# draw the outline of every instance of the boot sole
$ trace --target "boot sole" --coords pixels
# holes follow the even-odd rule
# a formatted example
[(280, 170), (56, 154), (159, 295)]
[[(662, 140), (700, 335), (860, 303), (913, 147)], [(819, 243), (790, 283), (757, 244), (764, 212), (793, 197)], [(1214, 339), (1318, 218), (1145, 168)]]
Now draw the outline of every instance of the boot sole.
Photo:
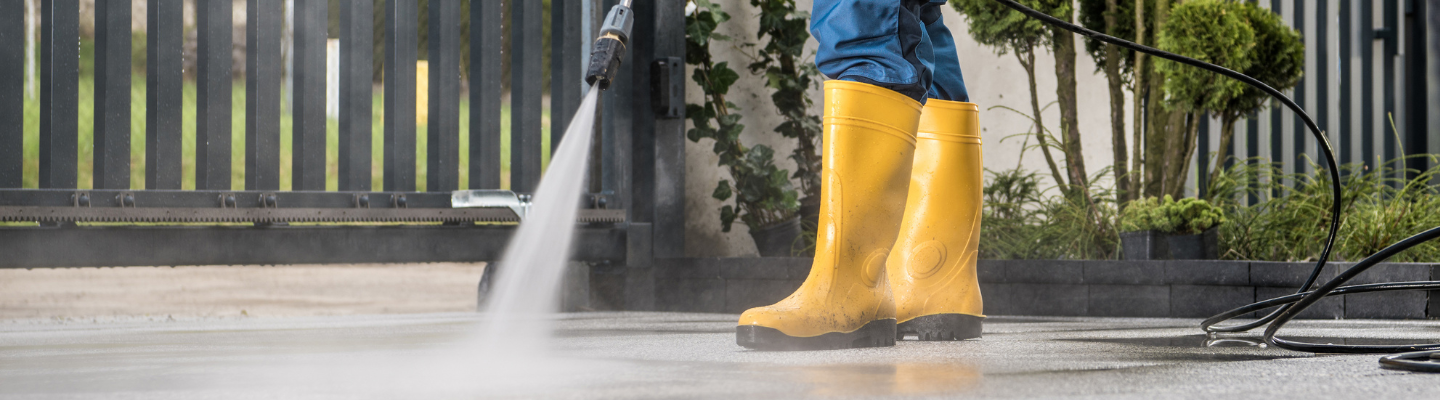
[(856, 331), (847, 333), (836, 332), (828, 333), (813, 337), (792, 337), (772, 328), (747, 325), (737, 326), (736, 332), (737, 344), (748, 349), (773, 351), (846, 349), (895, 346), (896, 322), (893, 318), (869, 322)]
[(919, 341), (951, 341), (977, 338), (981, 337), (983, 317), (964, 314), (937, 314), (918, 317), (897, 325), (896, 340), (903, 340), (906, 335), (916, 335)]

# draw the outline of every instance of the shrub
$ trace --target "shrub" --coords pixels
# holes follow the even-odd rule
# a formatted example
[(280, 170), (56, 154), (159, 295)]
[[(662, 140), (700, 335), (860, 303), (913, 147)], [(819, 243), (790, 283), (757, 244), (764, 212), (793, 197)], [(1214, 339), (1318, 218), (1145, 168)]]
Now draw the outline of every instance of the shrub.
[(984, 202), (981, 241), (979, 250), (981, 259), (1113, 259), (1118, 255), (1119, 236), (1113, 226), (1116, 210), (1112, 191), (1095, 187), (1090, 188), (1090, 192), (1098, 194), (1088, 202), (1083, 199), (1067, 196), (1043, 196), (1039, 183), (1041, 178), (1037, 174), (1018, 169), (997, 172), (990, 171), (984, 191)]
[[(1211, 195), (1225, 210), (1229, 222), (1223, 225), (1220, 234), (1221, 257), (1228, 259), (1291, 261), (1310, 261), (1318, 258), (1329, 230), (1332, 193), (1327, 170), (1312, 164), (1309, 173), (1284, 175), (1273, 164), (1237, 165), (1221, 171), (1217, 179), (1222, 190)], [(1428, 183), (1440, 172), (1440, 166), (1424, 171), (1405, 171), (1414, 175), (1411, 179), (1395, 178), (1404, 161), (1403, 157), (1369, 169), (1359, 164), (1342, 165), (1342, 221), (1332, 259), (1347, 261), (1358, 261), (1400, 240), (1440, 224), (1440, 213), (1432, 212), (1440, 206), (1440, 190)], [(1389, 260), (1397, 262), (1440, 261), (1440, 244), (1429, 242), (1404, 251)], [(1251, 206), (1236, 200), (1252, 194), (1270, 197)], [(1234, 181), (1252, 182), (1248, 185), (1230, 184)], [(1426, 154), (1411, 157), (1433, 157)]]
[(1015, 169), (998, 172), (987, 171), (990, 175), (983, 190), (982, 234), (979, 255), (981, 259), (1028, 259), (1041, 257), (1037, 243), (1043, 220), (1040, 216), (1041, 195), (1039, 188), (1040, 177), (1036, 173)]
[(1225, 222), (1223, 210), (1202, 199), (1194, 198), (1184, 198), (1177, 201), (1167, 194), (1163, 200), (1153, 197), (1133, 201), (1124, 210), (1120, 219), (1121, 232), (1153, 230), (1162, 232), (1184, 234), (1198, 234)]

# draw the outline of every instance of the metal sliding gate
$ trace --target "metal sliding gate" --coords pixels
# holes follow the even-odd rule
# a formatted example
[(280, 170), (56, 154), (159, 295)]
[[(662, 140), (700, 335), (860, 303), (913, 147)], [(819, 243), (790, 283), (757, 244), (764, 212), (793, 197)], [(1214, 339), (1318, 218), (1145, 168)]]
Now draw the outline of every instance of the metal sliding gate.
[[(548, 5), (552, 46), (543, 46), (545, 2), (534, 0), (400, 0), (352, 1), (294, 0), (289, 11), (284, 0), (196, 1), (195, 100), (187, 103), (184, 93), (184, 1), (150, 0), (146, 6), (145, 94), (131, 96), (132, 0), (95, 1), (93, 147), (80, 149), (80, 6), (77, 0), (38, 1), (38, 76), (38, 155), (25, 156), (25, 2), (0, 1), (0, 268), (107, 266), (463, 261), (495, 260), (522, 213), (512, 208), (453, 208), (452, 191), (461, 188), (460, 138), (468, 137), (468, 189), (502, 188), (502, 49), (508, 40), (510, 103), (509, 157), (511, 200), (526, 199), (541, 178), (544, 54), (549, 53), (551, 146), (557, 146), (583, 91), (581, 75), (595, 27), (613, 0), (551, 0)], [(629, 292), (643, 292), (650, 258), (683, 255), (683, 118), (683, 85), (670, 84), (683, 74), (683, 0), (636, 1), (636, 35), (617, 85), (604, 95), (589, 193), (582, 203), (574, 258), (594, 263), (592, 274)], [(328, 23), (338, 20), (338, 158), (327, 159), (326, 100)], [(232, 81), (232, 53), (243, 39), (244, 75), (242, 174), (232, 170)], [(428, 123), (417, 129), (416, 67), (422, 16), (427, 19)], [(468, 18), (469, 130), (460, 130), (463, 18)], [(292, 130), (288, 171), (283, 171), (281, 144), (282, 95), (291, 100)], [(193, 157), (184, 153), (184, 108), (195, 107)], [(383, 60), (383, 105), (372, 105), (374, 68), (377, 55)], [(282, 59), (282, 32), (287, 12), (293, 16), (292, 52)], [(144, 132), (131, 132), (131, 102), (144, 102)], [(143, 168), (132, 164), (132, 134), (144, 136)], [(373, 112), (383, 116), (383, 141), (372, 141)], [(286, 62), (291, 69), (291, 91), (281, 91)], [(144, 169), (143, 187), (130, 179), (132, 167)], [(90, 161), (90, 182), (80, 182), (82, 161)], [(244, 15), (244, 38), (235, 30), (233, 15)], [(383, 170), (382, 184), (372, 187), (372, 168)], [(184, 164), (194, 164), (193, 182), (182, 173)], [(327, 175), (327, 163), (338, 163), (338, 175)], [(645, 308), (644, 299), (625, 301), (633, 308)], [(282, 175), (290, 177), (291, 188), (282, 188)], [(416, 190), (422, 167), (425, 187)]]

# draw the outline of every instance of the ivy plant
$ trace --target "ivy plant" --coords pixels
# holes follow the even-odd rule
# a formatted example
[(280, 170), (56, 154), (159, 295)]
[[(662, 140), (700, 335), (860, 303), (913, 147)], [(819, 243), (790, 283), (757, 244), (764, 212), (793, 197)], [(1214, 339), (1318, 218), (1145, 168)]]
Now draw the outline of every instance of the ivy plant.
[(745, 126), (740, 123), (741, 115), (733, 112), (739, 108), (724, 99), (731, 87), (740, 76), (724, 62), (713, 62), (710, 45), (715, 41), (729, 41), (729, 37), (715, 32), (716, 28), (731, 17), (710, 0), (694, 0), (695, 10), (686, 16), (686, 63), (695, 67), (691, 78), (701, 87), (705, 99), (704, 104), (687, 104), (687, 115), (694, 127), (687, 131), (687, 139), (697, 143), (706, 138), (714, 140), (713, 152), (719, 156), (719, 164), (728, 169), (734, 182), (721, 178), (711, 196), (724, 202), (734, 198), (734, 204), (726, 204), (719, 208), (723, 231), (729, 232), (735, 220), (739, 219), (752, 229), (764, 228), (794, 218), (798, 209), (797, 195), (790, 181), (788, 170), (778, 168), (773, 161), (774, 151), (765, 145), (746, 147), (739, 138)]
[(796, 164), (796, 171), (791, 177), (799, 182), (801, 191), (808, 200), (819, 201), (820, 191), (822, 121), (819, 116), (808, 113), (813, 102), (807, 93), (820, 75), (813, 63), (806, 61), (804, 45), (810, 37), (808, 31), (809, 13), (798, 11), (794, 0), (751, 0), (750, 4), (760, 9), (759, 26), (756, 39), (769, 37), (769, 41), (756, 52), (755, 61), (746, 67), (754, 74), (764, 76), (767, 87), (773, 91), (771, 99), (783, 121), (774, 131), (798, 142), (790, 157)]

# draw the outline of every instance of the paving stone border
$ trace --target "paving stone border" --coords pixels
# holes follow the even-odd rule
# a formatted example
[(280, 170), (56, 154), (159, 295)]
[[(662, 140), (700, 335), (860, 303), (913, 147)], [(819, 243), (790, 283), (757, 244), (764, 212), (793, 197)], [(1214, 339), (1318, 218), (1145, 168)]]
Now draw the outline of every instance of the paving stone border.
[[(1293, 293), (1308, 276), (1314, 263), (1180, 260), (1156, 261), (992, 260), (980, 260), (977, 270), (985, 300), (985, 312), (990, 315), (1015, 315), (1204, 318), (1252, 302)], [(654, 260), (655, 308), (664, 311), (739, 313), (750, 307), (770, 304), (791, 294), (808, 275), (811, 259), (798, 257), (767, 258), (679, 258)], [(1301, 318), (1341, 319), (1415, 319), (1440, 318), (1440, 291), (1372, 293), (1326, 299), (1302, 313)], [(1440, 280), (1440, 264), (1389, 263), (1376, 266), (1357, 277), (1351, 284), (1408, 281)], [(1318, 279), (1326, 281), (1354, 263), (1330, 263)]]

